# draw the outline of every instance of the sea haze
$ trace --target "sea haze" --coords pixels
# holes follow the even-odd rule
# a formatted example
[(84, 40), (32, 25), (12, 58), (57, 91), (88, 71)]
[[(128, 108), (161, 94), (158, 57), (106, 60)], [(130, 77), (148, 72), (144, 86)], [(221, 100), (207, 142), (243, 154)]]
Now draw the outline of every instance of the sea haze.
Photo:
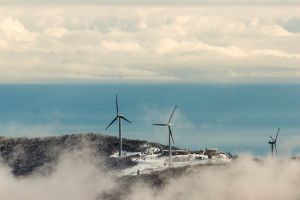
[(123, 121), (123, 136), (130, 139), (138, 139), (168, 144), (168, 130), (164, 127), (154, 127), (151, 123), (166, 123), (175, 105), (179, 105), (171, 122), (175, 124), (172, 129), (175, 142), (174, 146), (195, 150), (210, 148), (217, 148), (222, 151), (237, 154), (245, 152), (253, 154), (257, 157), (265, 156), (270, 152), (269, 135), (276, 136), (277, 128), (281, 128), (278, 139), (278, 152), (280, 156), (292, 156), (300, 154), (300, 138), (299, 134), (300, 126), (300, 94), (299, 85), (266, 85), (256, 84), (246, 85), (228, 84), (224, 85), (218, 84), (118, 84), (44, 85), (2, 84), (0, 88), (0, 130), (2, 136), (21, 136), (32, 137), (50, 135), (58, 135), (85, 132), (92, 132), (118, 136), (118, 127), (116, 123), (104, 132), (105, 127), (113, 120), (116, 114), (115, 100), (117, 92), (118, 97), (120, 113), (134, 123), (130, 124)]

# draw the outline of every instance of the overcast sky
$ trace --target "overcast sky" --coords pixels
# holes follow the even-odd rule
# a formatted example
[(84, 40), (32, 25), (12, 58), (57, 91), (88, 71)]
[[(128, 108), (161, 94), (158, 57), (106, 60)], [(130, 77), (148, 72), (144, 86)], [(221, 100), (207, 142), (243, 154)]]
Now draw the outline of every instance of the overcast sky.
[(0, 0), (0, 83), (73, 83), (134, 82), (132, 83), (151, 82), (238, 83), (242, 82), (247, 83), (300, 83), (300, 0), (278, 1), (272, 0), (266, 1), (226, 0), (204, 1), (189, 0), (185, 1), (176, 0), (172, 1), (140, 0), (125, 1), (65, 0), (60, 1), (56, 0), (49, 2), (38, 0)]

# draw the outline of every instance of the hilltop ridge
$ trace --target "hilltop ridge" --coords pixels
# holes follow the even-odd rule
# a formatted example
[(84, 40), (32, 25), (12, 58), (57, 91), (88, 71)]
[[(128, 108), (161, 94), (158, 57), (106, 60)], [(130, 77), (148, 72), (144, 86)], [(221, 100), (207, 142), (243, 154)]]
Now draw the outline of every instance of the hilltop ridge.
[[(12, 168), (12, 173), (16, 176), (30, 175), (33, 171), (37, 170), (47, 164), (50, 165), (57, 162), (58, 158), (64, 153), (75, 151), (80, 151), (88, 149), (89, 155), (94, 160), (104, 167), (112, 169), (123, 169), (135, 165), (130, 156), (129, 157), (119, 158), (109, 157), (114, 153), (118, 151), (118, 139), (117, 137), (100, 134), (90, 133), (81, 133), (76, 134), (57, 136), (51, 136), (31, 138), (23, 137), (0, 137), (0, 153), (2, 160)], [(131, 140), (123, 138), (123, 150), (130, 152), (144, 152), (149, 147), (161, 147), (166, 148), (166, 146), (158, 143), (148, 143), (147, 141), (135, 140)]]

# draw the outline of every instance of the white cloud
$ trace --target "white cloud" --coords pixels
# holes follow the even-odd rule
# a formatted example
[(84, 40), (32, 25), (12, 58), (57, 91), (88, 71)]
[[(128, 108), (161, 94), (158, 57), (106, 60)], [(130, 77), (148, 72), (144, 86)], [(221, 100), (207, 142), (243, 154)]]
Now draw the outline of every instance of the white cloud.
[[(61, 1), (55, 0), (46, 2), (39, 0), (30, 0), (26, 1), (26, 5), (30, 4), (59, 5), (80, 5), (84, 4), (95, 5), (120, 5), (125, 6), (123, 5), (136, 6), (171, 6), (169, 5), (176, 6), (181, 6), (185, 5), (194, 6), (209, 6), (207, 5), (216, 6), (230, 6), (234, 5), (235, 6), (239, 5), (248, 6), (275, 6), (273, 5), (280, 6), (288, 6), (299, 5), (299, 1), (295, 0), (262, 0), (264, 1), (254, 0), (251, 1), (247, 0), (205, 0), (201, 1), (185, 0), (186, 1), (178, 0), (167, 0), (163, 1), (155, 0), (127, 0), (126, 2), (119, 0), (96, 0), (98, 1), (92, 0), (65, 0)], [(24, 4), (24, 1), (18, 0), (1, 0), (0, 3), (7, 4)]]
[(68, 30), (65, 28), (47, 28), (49, 29), (45, 29), (44, 33), (43, 33), (45, 37), (49, 37), (62, 38), (64, 34), (68, 33)]
[(263, 49), (261, 50), (256, 50), (252, 52), (253, 55), (258, 56), (272, 56), (276, 57), (293, 58), (298, 58), (298, 59), (300, 58), (300, 54), (290, 54), (283, 51), (270, 49)]
[(165, 39), (163, 40), (158, 42), (157, 48), (156, 51), (160, 54), (173, 53), (177, 53), (187, 52), (191, 51), (191, 52), (195, 51), (197, 52), (202, 50), (209, 51), (217, 53), (221, 53), (228, 56), (233, 57), (242, 57), (246, 56), (246, 53), (236, 47), (231, 46), (227, 47), (209, 45), (201, 42), (196, 41), (194, 42), (184, 42), (180, 43), (175, 41), (171, 39)]
[(262, 31), (264, 35), (274, 37), (289, 36), (293, 36), (294, 34), (285, 30), (284, 28), (278, 25), (270, 25), (272, 26), (268, 26), (264, 27)]
[[(20, 199), (29, 200), (27, 199), (35, 200), (40, 199), (51, 200), (55, 199), (60, 200), (72, 200), (95, 199), (106, 191), (111, 189), (116, 185), (115, 178), (106, 172), (97, 165), (95, 161), (93, 161), (89, 158), (91, 154), (86, 154), (84, 150), (81, 152), (74, 152), (61, 155), (55, 168), (54, 172), (47, 176), (43, 176), (37, 171), (31, 176), (21, 178), (17, 178), (11, 173), (11, 169), (2, 162), (0, 164), (1, 173), (0, 174), (1, 179), (6, 181), (1, 182), (1, 188), (0, 193), (3, 198), (13, 200)], [(47, 164), (43, 168), (47, 169)]]
[[(2, 71), (0, 77), (3, 82), (52, 82), (79, 81), (96, 82), (107, 81), (164, 81), (223, 82), (257, 81), (261, 80), (269, 82), (276, 81), (271, 77), (279, 77), (281, 73), (287, 72), (286, 68), (297, 70), (295, 59), (299, 59), (299, 48), (295, 45), (300, 39), (300, 34), (290, 31), (295, 23), (289, 24), (289, 29), (283, 28), (290, 20), (299, 17), (300, 7), (257, 7), (229, 6), (207, 7), (187, 6), (183, 7), (135, 6), (92, 6), (88, 4), (81, 6), (73, 6), (65, 5), (58, 7), (54, 5), (45, 6), (41, 4), (37, 6), (17, 7), (11, 6), (3, 7), (1, 11), (0, 30), (0, 67)], [(298, 79), (298, 73), (289, 73), (286, 82)], [(256, 71), (258, 66), (270, 66)], [(266, 80), (267, 74), (275, 74)]]
[(21, 24), (19, 20), (8, 17), (6, 18), (0, 19), (0, 49), (4, 50), (13, 51), (22, 51), (27, 50), (33, 47), (34, 43), (36, 40), (36, 34), (29, 31)]
[(101, 41), (100, 46), (100, 48), (104, 51), (138, 51), (136, 52), (144, 50), (143, 49), (139, 44), (132, 42), (126, 41), (122, 42), (110, 41)]
[(18, 20), (10, 18), (5, 18), (0, 21), (0, 28), (2, 33), (6, 38), (7, 40), (12, 41), (18, 41), (33, 42), (35, 39), (35, 34), (29, 32)]

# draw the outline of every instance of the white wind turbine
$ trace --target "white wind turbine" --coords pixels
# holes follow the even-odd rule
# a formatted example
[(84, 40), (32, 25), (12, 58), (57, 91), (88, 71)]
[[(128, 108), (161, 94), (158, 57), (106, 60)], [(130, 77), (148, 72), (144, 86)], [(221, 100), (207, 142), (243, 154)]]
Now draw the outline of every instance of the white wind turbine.
[(116, 95), (116, 103), (117, 115), (114, 119), (107, 127), (105, 130), (109, 128), (118, 118), (119, 120), (119, 157), (123, 156), (122, 155), (122, 125), (121, 121), (122, 119), (130, 123), (132, 123), (123, 116), (125, 115), (119, 114), (119, 111), (117, 97), (117, 93)]
[(153, 124), (151, 125), (164, 126), (168, 126), (169, 132), (169, 166), (171, 166), (171, 161), (172, 163), (171, 159), (172, 155), (171, 148), (171, 138), (174, 144), (173, 136), (172, 135), (171, 126), (175, 125), (171, 123), (170, 124), (173, 115), (175, 111), (175, 110), (177, 107), (177, 105), (176, 105), (171, 115), (167, 124)]

